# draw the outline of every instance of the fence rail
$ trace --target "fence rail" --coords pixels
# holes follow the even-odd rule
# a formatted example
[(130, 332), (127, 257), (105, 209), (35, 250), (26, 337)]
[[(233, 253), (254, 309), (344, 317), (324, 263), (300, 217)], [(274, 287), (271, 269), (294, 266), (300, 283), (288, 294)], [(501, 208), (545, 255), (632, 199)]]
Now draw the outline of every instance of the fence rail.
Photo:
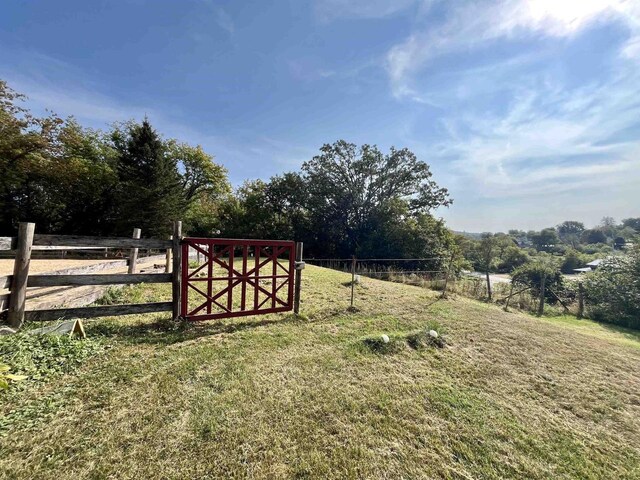
[[(181, 258), (181, 222), (176, 221), (173, 228), (174, 234), (171, 240), (140, 238), (140, 229), (135, 229), (132, 238), (64, 235), (43, 235), (35, 234), (35, 223), (20, 223), (18, 237), (0, 237), (0, 250), (11, 250), (15, 255), (13, 275), (0, 276), (0, 289), (9, 289), (8, 310), (0, 313), (6, 315), (9, 325), (19, 329), (26, 320), (46, 321), (69, 317), (84, 318), (168, 311), (174, 311), (174, 318), (179, 315)], [(26, 310), (26, 291), (28, 287), (40, 287), (102, 285), (141, 284), (140, 283), (173, 283), (172, 301), (136, 304), (30, 310)], [(130, 249), (128, 274), (73, 274), (69, 273), (29, 275), (29, 269), (32, 251), (40, 249), (51, 250), (61, 250), (80, 247), (87, 248), (109, 248)], [(167, 259), (165, 273), (135, 273), (138, 253), (138, 249), (155, 250), (167, 250)], [(173, 272), (169, 273), (170, 251), (173, 256)]]

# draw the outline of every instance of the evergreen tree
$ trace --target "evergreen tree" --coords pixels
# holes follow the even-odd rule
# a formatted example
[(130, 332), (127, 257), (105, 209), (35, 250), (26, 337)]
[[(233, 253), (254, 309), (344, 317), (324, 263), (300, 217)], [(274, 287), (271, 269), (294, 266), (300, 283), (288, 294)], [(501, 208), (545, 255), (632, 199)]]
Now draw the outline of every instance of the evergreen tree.
[(141, 228), (144, 236), (153, 236), (166, 237), (170, 232), (170, 221), (183, 217), (186, 207), (186, 202), (180, 176), (175, 159), (168, 155), (163, 142), (146, 118), (141, 124), (129, 124), (124, 131), (116, 130), (113, 135), (114, 144), (118, 154), (117, 172), (119, 179), (119, 190), (116, 196), (118, 216), (116, 223), (117, 234), (129, 235), (134, 227)]

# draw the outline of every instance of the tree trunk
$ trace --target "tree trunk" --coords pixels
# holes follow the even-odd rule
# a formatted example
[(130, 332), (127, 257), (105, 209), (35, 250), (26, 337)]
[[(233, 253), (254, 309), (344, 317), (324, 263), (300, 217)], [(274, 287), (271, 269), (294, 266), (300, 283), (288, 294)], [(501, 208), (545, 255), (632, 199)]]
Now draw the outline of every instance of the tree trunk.
[(486, 274), (487, 289), (488, 295), (488, 300), (491, 301), (492, 299), (492, 292), (490, 279), (490, 275), (488, 270), (487, 269)]

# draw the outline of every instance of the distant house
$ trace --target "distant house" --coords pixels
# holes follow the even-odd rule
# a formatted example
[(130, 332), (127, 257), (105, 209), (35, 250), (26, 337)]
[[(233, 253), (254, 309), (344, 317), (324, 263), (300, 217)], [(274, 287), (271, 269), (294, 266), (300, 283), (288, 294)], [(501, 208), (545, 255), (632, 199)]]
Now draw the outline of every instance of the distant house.
[(603, 259), (597, 259), (587, 263), (585, 267), (579, 268), (572, 270), (576, 273), (585, 273), (593, 271), (597, 269), (600, 264), (605, 260)]
[(599, 266), (604, 260), (605, 259), (596, 259), (586, 264), (586, 266), (592, 269), (593, 270), (597, 269)]

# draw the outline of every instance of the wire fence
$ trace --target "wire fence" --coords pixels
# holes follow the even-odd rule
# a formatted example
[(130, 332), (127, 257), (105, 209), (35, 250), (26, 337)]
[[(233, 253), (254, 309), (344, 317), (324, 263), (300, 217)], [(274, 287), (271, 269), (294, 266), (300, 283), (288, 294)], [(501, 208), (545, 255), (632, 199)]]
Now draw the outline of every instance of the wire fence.
[(584, 298), (579, 285), (564, 285), (561, 289), (556, 287), (552, 289), (543, 285), (525, 286), (512, 282), (510, 278), (498, 277), (492, 274), (489, 279), (490, 289), (485, 275), (478, 272), (459, 272), (454, 267), (454, 257), (439, 256), (418, 258), (318, 258), (304, 259), (308, 263), (352, 274), (350, 304), (354, 307), (356, 291), (355, 287), (360, 281), (360, 277), (368, 277), (400, 283), (409, 284), (441, 291), (441, 298), (451, 293), (503, 305), (504, 309), (513, 308), (541, 314), (546, 307), (562, 307), (562, 312), (574, 314), (581, 318), (584, 310)]
[(351, 292), (350, 307), (354, 308), (355, 296), (355, 287), (360, 281), (360, 277), (369, 277), (402, 283), (407, 283), (442, 290), (442, 296), (446, 295), (447, 284), (452, 270), (453, 257), (449, 258), (443, 257), (401, 258), (358, 258), (354, 256), (350, 258), (319, 258), (304, 259), (307, 263), (344, 272), (351, 273)]

